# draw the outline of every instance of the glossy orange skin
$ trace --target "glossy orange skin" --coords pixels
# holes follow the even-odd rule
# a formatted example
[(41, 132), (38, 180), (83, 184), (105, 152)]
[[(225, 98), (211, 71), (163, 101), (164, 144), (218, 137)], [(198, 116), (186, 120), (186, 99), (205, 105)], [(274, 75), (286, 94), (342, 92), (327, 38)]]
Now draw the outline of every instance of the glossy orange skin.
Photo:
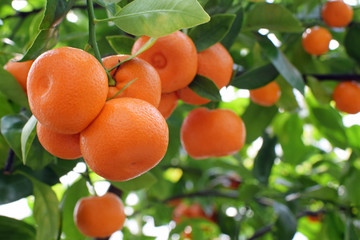
[(181, 127), (181, 142), (188, 155), (196, 159), (202, 159), (212, 157), (220, 157), (234, 154), (242, 148), (245, 142), (246, 130), (242, 119), (231, 110), (221, 109), (210, 110), (206, 108), (203, 107), (192, 110), (186, 117)]
[(27, 77), (30, 69), (34, 61), (35, 60), (28, 60), (30, 61), (18, 62), (14, 61), (10, 61), (6, 64), (4, 65), (4, 69), (13, 75), (15, 79), (16, 79), (23, 89), (26, 94), (27, 90)]
[(174, 110), (176, 109), (178, 102), (179, 99), (177, 93), (175, 92), (171, 92), (173, 93), (163, 93), (161, 96), (160, 105), (159, 103), (158, 109), (165, 119), (169, 118)]
[(275, 104), (277, 102), (281, 95), (281, 91), (279, 85), (274, 81), (266, 85), (257, 89), (251, 90), (250, 91), (250, 99), (255, 103), (259, 105), (266, 106), (271, 106)]
[(302, 45), (305, 51), (312, 55), (321, 55), (329, 51), (329, 46), (331, 39), (332, 41), (332, 36), (330, 32), (326, 29), (322, 27), (316, 26), (311, 28), (310, 28), (305, 31), (302, 36)]
[[(158, 72), (160, 76), (162, 87), (162, 93), (170, 93), (185, 87), (192, 81), (196, 74), (197, 68), (197, 54), (195, 45), (188, 36), (180, 31), (175, 32), (166, 36), (158, 38), (152, 46), (144, 52), (137, 56), (150, 63)], [(142, 36), (134, 43), (132, 50), (132, 54), (136, 53), (150, 38), (146, 36)]]
[(147, 102), (136, 98), (127, 98), (118, 98), (107, 101), (103, 109), (96, 119), (80, 135), (80, 146), (83, 157), (85, 161), (92, 170), (99, 175), (109, 180), (116, 181), (125, 181), (136, 177), (144, 173), (152, 168), (159, 163), (164, 156), (166, 152), (168, 144), (169, 136), (167, 123), (161, 114), (154, 106)]
[(324, 22), (330, 27), (346, 27), (351, 21), (353, 17), (353, 11), (352, 7), (348, 5), (341, 0), (337, 0), (333, 1), (327, 1), (323, 6), (321, 11), (321, 15)]
[[(131, 81), (135, 79), (126, 89), (116, 96), (116, 98), (123, 97), (131, 97), (141, 99), (146, 101), (150, 103), (156, 107), (158, 107), (160, 101), (161, 91), (161, 83), (160, 78), (157, 72), (150, 64), (143, 60), (139, 58), (134, 58), (120, 65), (120, 67), (111, 71), (110, 74), (116, 82), (116, 87), (110, 86), (107, 98), (111, 98), (116, 94), (123, 88)], [(109, 56), (102, 59), (104, 67), (107, 69), (110, 69), (120, 62), (123, 61), (129, 57), (128, 55), (112, 55), (114, 56)]]
[[(198, 53), (198, 65), (197, 74), (202, 75), (212, 80), (217, 86), (220, 90), (223, 87), (228, 85), (231, 79), (233, 71), (233, 59), (224, 46), (217, 42), (216, 44), (207, 49), (203, 51)], [(201, 97), (194, 92), (188, 87), (185, 87), (178, 92), (180, 98), (183, 102), (194, 105), (201, 105), (210, 102), (208, 99)]]
[(58, 133), (48, 129), (39, 122), (37, 124), (37, 135), (39, 140), (41, 144), (48, 152), (57, 157), (63, 159), (76, 159), (81, 157), (80, 146), (80, 134), (64, 134)]
[(86, 236), (90, 237), (103, 238), (111, 236), (115, 232), (122, 228), (125, 221), (126, 216), (125, 216), (123, 203), (119, 197), (112, 193), (107, 193), (102, 196), (93, 196), (81, 198), (77, 203), (75, 207), (74, 214), (74, 221), (76, 225), (80, 232)]
[(108, 90), (108, 80), (105, 70), (96, 58), (90, 54), (82, 50), (69, 47), (61, 47), (56, 49), (50, 50), (40, 55), (34, 62), (31, 68), (28, 76), (27, 89), (29, 103), (31, 110), (34, 115), (44, 126), (53, 131), (66, 134), (75, 134), (80, 132), (86, 128), (94, 119), (98, 115), (105, 103)]
[(345, 82), (340, 82), (335, 88), (333, 94), (333, 100), (335, 101), (336, 107), (338, 110), (351, 114), (355, 114), (359, 112), (360, 112), (360, 85), (358, 82), (352, 81), (343, 81)]

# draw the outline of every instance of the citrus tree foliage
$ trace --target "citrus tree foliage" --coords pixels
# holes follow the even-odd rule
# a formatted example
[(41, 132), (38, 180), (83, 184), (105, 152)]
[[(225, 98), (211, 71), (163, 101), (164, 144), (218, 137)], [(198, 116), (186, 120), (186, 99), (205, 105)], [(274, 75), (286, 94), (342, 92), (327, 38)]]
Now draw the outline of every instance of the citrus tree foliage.
[[(70, 0), (28, 0), (26, 6), (17, 12), (12, 6), (13, 0), (1, 0), (0, 5), (0, 63), (2, 67), (10, 58), (19, 57), (24, 61), (35, 58), (45, 51), (55, 47), (68, 46), (84, 49), (98, 57), (120, 53), (128, 55), (137, 36), (146, 35), (157, 38), (181, 29), (191, 37), (200, 52), (220, 41), (230, 52), (234, 60), (234, 74), (229, 88), (220, 96), (217, 88), (205, 78), (195, 78), (190, 87), (200, 95), (212, 100), (206, 107), (231, 109), (241, 116), (246, 126), (246, 145), (236, 155), (195, 161), (182, 149), (180, 138), (181, 123), (188, 112), (196, 107), (181, 102), (167, 122), (170, 130), (170, 141), (166, 156), (155, 168), (141, 176), (126, 182), (109, 182), (89, 171), (81, 171), (77, 180), (68, 185), (61, 184), (60, 178), (73, 170), (83, 159), (71, 161), (55, 158), (42, 148), (36, 136), (36, 119), (31, 116), (26, 96), (12, 75), (0, 68), (0, 103), (1, 125), (0, 148), (0, 205), (27, 198), (33, 215), (20, 221), (0, 215), (0, 239), (86, 239), (75, 227), (73, 219), (74, 206), (78, 199), (94, 192), (89, 183), (108, 182), (109, 190), (121, 196), (128, 208), (127, 223), (122, 230), (124, 239), (155, 239), (142, 230), (149, 218), (153, 218), (155, 226), (170, 226), (169, 239), (185, 238), (184, 230), (191, 226), (191, 239), (213, 239), (227, 235), (231, 239), (292, 239), (297, 231), (311, 239), (360, 239), (359, 207), (360, 195), (357, 184), (360, 180), (360, 136), (359, 115), (350, 115), (337, 111), (331, 96), (337, 82), (347, 80), (359, 80), (360, 42), (360, 14), (355, 6), (353, 22), (345, 28), (328, 28), (321, 19), (320, 10), (324, 0), (276, 0), (272, 3), (252, 0), (96, 0), (92, 1)], [(301, 37), (306, 28), (316, 25), (327, 27), (339, 45), (324, 55), (312, 56), (306, 53), (301, 46)], [(250, 101), (246, 90), (258, 88), (274, 80), (280, 85), (282, 94), (276, 105), (269, 107), (258, 106)], [(184, 220), (175, 225), (172, 219), (175, 199), (187, 204), (198, 203), (212, 220), (201, 218)], [(130, 207), (125, 201), (130, 194), (136, 194), (139, 201)], [(139, 226), (134, 231), (131, 224)], [(357, 120), (355, 124), (348, 120)]]

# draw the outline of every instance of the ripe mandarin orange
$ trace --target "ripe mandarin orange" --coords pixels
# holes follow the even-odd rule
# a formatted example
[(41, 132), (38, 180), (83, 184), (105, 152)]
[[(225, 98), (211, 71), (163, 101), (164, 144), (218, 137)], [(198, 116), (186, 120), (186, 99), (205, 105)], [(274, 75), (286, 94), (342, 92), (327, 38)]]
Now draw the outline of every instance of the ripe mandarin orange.
[(255, 103), (259, 105), (266, 106), (271, 106), (275, 104), (277, 102), (281, 95), (281, 91), (279, 86), (278, 85), (275, 81), (273, 81), (262, 87), (256, 89), (250, 90), (250, 99)]
[(93, 196), (81, 198), (77, 203), (74, 210), (74, 221), (76, 225), (80, 232), (86, 236), (100, 238), (104, 238), (110, 236), (115, 232), (122, 228), (126, 217), (124, 211), (124, 207), (122, 202), (120, 198), (116, 195), (112, 193), (107, 193), (102, 196)]
[(173, 211), (173, 219), (176, 223), (180, 223), (181, 221), (185, 219), (198, 218), (209, 219), (209, 217), (208, 217), (203, 209), (200, 204), (196, 203), (194, 203), (190, 205), (186, 205), (186, 204), (182, 202), (176, 206)]
[(302, 44), (305, 51), (312, 55), (320, 55), (325, 53), (329, 51), (329, 45), (332, 38), (332, 36), (330, 32), (326, 29), (322, 27), (316, 26), (315, 27), (309, 28), (303, 33), (302, 38)]
[(124, 181), (138, 176), (149, 170), (159, 163), (164, 156), (166, 152), (168, 144), (168, 129), (166, 121), (158, 110), (154, 106), (147, 102), (139, 99), (125, 98), (118, 98), (107, 101), (103, 109), (95, 120), (80, 135), (80, 145), (82, 154), (85, 161), (92, 170), (99, 175), (109, 180), (118, 181)]
[(359, 112), (360, 112), (360, 85), (358, 82), (352, 81), (346, 81), (338, 83), (334, 90), (333, 95), (333, 100), (335, 101), (336, 107), (338, 110), (351, 114), (355, 114)]
[(178, 96), (176, 92), (171, 92), (173, 93), (163, 93), (161, 96), (160, 105), (159, 103), (158, 109), (165, 119), (169, 118), (174, 110), (176, 109), (178, 102)]
[(59, 158), (66, 159), (76, 159), (81, 157), (80, 146), (80, 134), (64, 134), (58, 133), (48, 129), (39, 122), (37, 124), (37, 135), (40, 142), (43, 147), (50, 153), (55, 156)]
[(182, 145), (187, 152), (192, 158), (201, 159), (212, 157), (219, 157), (234, 154), (243, 147), (245, 140), (246, 132), (244, 124), (241, 118), (232, 111), (231, 110), (221, 109), (210, 110), (206, 108), (202, 107), (192, 110), (186, 117), (181, 127), (181, 139)]
[[(126, 89), (115, 97), (129, 97), (138, 98), (146, 101), (150, 103), (156, 107), (159, 105), (161, 94), (161, 83), (160, 78), (157, 72), (150, 64), (143, 60), (139, 58), (134, 58), (122, 64), (116, 69), (112, 70), (110, 73), (116, 82), (116, 87), (111, 86), (109, 87), (108, 98), (112, 97), (120, 91), (127, 84), (131, 81), (135, 79)], [(107, 57), (102, 60), (105, 68), (110, 69), (120, 62), (123, 61), (129, 57), (128, 55), (116, 55)]]
[(30, 108), (35, 117), (46, 127), (51, 130), (61, 133), (68, 134), (73, 134), (78, 133), (87, 127), (99, 113), (105, 103), (108, 90), (108, 82), (106, 73), (104, 69), (97, 59), (90, 54), (82, 50), (69, 47), (61, 47), (46, 52), (39, 56), (34, 62), (30, 70), (28, 77), (27, 89)]
[[(217, 86), (220, 89), (225, 86), (228, 85), (231, 79), (233, 70), (233, 60), (231, 56), (226, 49), (220, 43), (216, 43), (216, 44), (207, 49), (203, 51), (198, 53), (198, 65), (197, 74), (202, 75), (212, 80)], [(179, 98), (186, 103), (196, 105), (201, 105), (210, 102), (208, 99), (201, 97), (194, 92), (188, 87), (179, 90)]]
[(35, 60), (28, 60), (30, 61), (19, 62), (13, 61), (9, 61), (9, 62), (5, 64), (4, 69), (10, 73), (11, 73), (21, 86), (25, 92), (26, 94), (27, 90), (27, 77), (30, 69), (34, 61)]
[(348, 25), (351, 21), (353, 17), (353, 11), (352, 7), (345, 3), (341, 0), (336, 0), (334, 1), (327, 1), (323, 6), (321, 11), (321, 15), (324, 22), (330, 27), (344, 27)]
[[(158, 38), (154, 45), (138, 56), (140, 58), (150, 63), (158, 72), (160, 76), (162, 88), (162, 92), (169, 93), (185, 87), (192, 81), (196, 74), (197, 66), (197, 54), (195, 45), (189, 37), (180, 31), (175, 32), (166, 36)], [(146, 36), (142, 36), (134, 43), (132, 50), (132, 54), (136, 53), (147, 41), (150, 38)]]

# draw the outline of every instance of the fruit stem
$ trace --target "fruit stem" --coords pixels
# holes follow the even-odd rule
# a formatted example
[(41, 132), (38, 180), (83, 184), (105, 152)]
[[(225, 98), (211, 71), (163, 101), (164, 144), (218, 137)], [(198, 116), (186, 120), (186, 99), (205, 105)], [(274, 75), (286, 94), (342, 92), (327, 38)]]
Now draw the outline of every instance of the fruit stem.
[(86, 171), (80, 175), (89, 183), (89, 184), (93, 190), (95, 196), (97, 196), (97, 195), (94, 184), (91, 179), (90, 176), (89, 169), (87, 165), (86, 167)]
[(93, 0), (87, 0), (87, 6), (89, 22), (89, 45), (93, 48), (95, 57), (96, 57), (101, 64), (105, 70), (107, 74), (108, 78), (108, 82), (109, 86), (116, 86), (116, 82), (111, 76), (104, 66), (101, 59), (101, 55), (99, 49), (96, 39), (95, 22), (95, 15), (94, 11)]

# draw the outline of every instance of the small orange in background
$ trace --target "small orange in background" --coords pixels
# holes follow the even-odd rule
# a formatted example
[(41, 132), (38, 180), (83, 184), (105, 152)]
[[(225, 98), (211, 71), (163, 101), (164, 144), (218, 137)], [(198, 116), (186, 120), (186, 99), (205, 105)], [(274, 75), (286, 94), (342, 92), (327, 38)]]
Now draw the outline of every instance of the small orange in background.
[(333, 0), (331, 1), (327, 1), (323, 6), (321, 11), (321, 15), (324, 22), (330, 27), (346, 27), (351, 21), (353, 17), (353, 8), (341, 0)]
[[(131, 81), (135, 79), (126, 89), (116, 96), (116, 98), (123, 97), (131, 97), (141, 99), (146, 101), (150, 103), (156, 107), (158, 107), (160, 101), (161, 91), (161, 83), (160, 78), (157, 72), (150, 64), (143, 60), (139, 58), (134, 58), (122, 64), (119, 67), (111, 71), (110, 74), (116, 82), (116, 86), (110, 86), (107, 98), (111, 98), (116, 94), (123, 88)], [(112, 55), (114, 56), (109, 56), (102, 59), (105, 68), (110, 69), (115, 66), (120, 62), (123, 61), (129, 57), (128, 55)]]
[(73, 134), (78, 133), (85, 129), (94, 119), (98, 115), (105, 103), (108, 90), (108, 79), (105, 70), (98, 60), (90, 54), (80, 49), (68, 47), (60, 47), (46, 52), (40, 55), (34, 62), (29, 72), (27, 86), (27, 91), (30, 108), (33, 114), (44, 126), (53, 131), (66, 134)]
[[(180, 31), (175, 32), (166, 36), (158, 38), (154, 44), (148, 49), (139, 55), (138, 57), (150, 63), (158, 72), (160, 76), (162, 88), (162, 92), (169, 93), (185, 87), (192, 81), (196, 74), (197, 66), (197, 55), (196, 48), (190, 37)], [(136, 53), (150, 38), (146, 36), (142, 36), (134, 43), (132, 50), (132, 54)]]
[(332, 36), (330, 32), (326, 29), (322, 27), (316, 26), (315, 27), (309, 28), (303, 33), (302, 38), (302, 44), (305, 51), (312, 55), (321, 55), (329, 51), (329, 46), (331, 39), (332, 41)]
[(333, 95), (333, 100), (335, 101), (336, 107), (338, 110), (351, 114), (355, 114), (359, 112), (360, 112), (360, 83), (353, 81), (345, 81), (338, 83), (334, 90)]
[(197, 218), (210, 219), (206, 214), (201, 205), (197, 203), (194, 203), (190, 205), (184, 204), (186, 203), (181, 202), (174, 208), (173, 213), (173, 219), (176, 223), (180, 223), (182, 220), (187, 219)]
[(74, 221), (76, 225), (80, 232), (86, 236), (99, 238), (103, 238), (111, 236), (115, 232), (122, 228), (126, 217), (124, 211), (124, 207), (122, 202), (120, 198), (116, 195), (112, 193), (107, 193), (102, 196), (93, 196), (81, 198), (77, 203), (75, 207), (74, 214)]
[(13, 75), (15, 79), (16, 79), (23, 89), (26, 94), (27, 90), (27, 79), (29, 71), (34, 61), (35, 60), (28, 60), (30, 61), (19, 62), (13, 61), (9, 61), (9, 62), (5, 64), (4, 69)]
[(37, 124), (37, 134), (39, 141), (44, 148), (50, 153), (55, 156), (62, 159), (76, 159), (81, 157), (80, 146), (80, 134), (64, 134), (58, 133), (48, 129), (39, 122)]
[(160, 105), (159, 103), (158, 109), (165, 119), (169, 118), (174, 110), (176, 109), (178, 102), (179, 99), (176, 91), (171, 93), (163, 93), (161, 96)]
[(168, 146), (169, 136), (169, 132), (167, 124), (164, 118), (161, 114), (154, 106), (147, 102), (136, 98), (117, 98), (107, 101), (104, 107), (98, 116), (80, 135), (80, 144), (81, 152), (85, 161), (92, 170), (99, 175), (109, 180), (116, 181), (125, 181), (136, 177), (146, 172), (158, 164), (164, 156)]
[[(225, 86), (228, 85), (231, 79), (233, 71), (233, 59), (224, 46), (217, 42), (216, 44), (207, 49), (203, 51), (198, 53), (198, 65), (197, 74), (202, 75), (212, 80), (217, 86), (220, 89)], [(194, 105), (201, 105), (210, 102), (208, 99), (201, 97), (194, 92), (188, 87), (186, 87), (178, 91), (180, 99), (186, 103)]]
[(242, 119), (231, 110), (221, 109), (210, 110), (206, 108), (203, 107), (197, 108), (191, 111), (184, 120), (180, 130), (181, 136), (181, 141), (182, 145), (191, 158), (202, 159), (212, 157), (220, 157), (234, 154), (242, 148), (245, 142), (246, 130)]
[(274, 80), (266, 85), (257, 89), (250, 90), (250, 99), (255, 103), (259, 105), (266, 106), (271, 106), (275, 104), (277, 102), (281, 95), (281, 91), (279, 86), (278, 85)]

